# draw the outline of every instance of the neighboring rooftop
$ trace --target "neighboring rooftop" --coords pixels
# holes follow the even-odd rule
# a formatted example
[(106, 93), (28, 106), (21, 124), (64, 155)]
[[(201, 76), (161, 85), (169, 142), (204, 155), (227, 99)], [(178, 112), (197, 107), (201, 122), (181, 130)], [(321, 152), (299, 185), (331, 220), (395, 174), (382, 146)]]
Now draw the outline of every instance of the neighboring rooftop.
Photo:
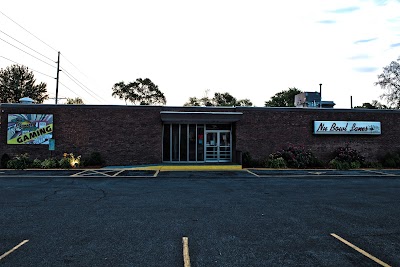
[(332, 101), (322, 101), (321, 97), (321, 93), (317, 92), (303, 92), (301, 93), (296, 95), (295, 98), (294, 103), (295, 107), (317, 108), (333, 108), (336, 104)]

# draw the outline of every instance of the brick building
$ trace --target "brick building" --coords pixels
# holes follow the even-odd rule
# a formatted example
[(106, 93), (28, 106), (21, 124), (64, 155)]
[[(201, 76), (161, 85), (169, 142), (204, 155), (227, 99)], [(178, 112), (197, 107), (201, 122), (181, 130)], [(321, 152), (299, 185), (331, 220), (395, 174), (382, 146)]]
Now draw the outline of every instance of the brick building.
[(121, 106), (0, 104), (1, 115), (0, 136), (0, 154), (6, 153), (11, 156), (22, 153), (29, 153), (31, 157), (43, 159), (49, 157), (49, 139), (55, 140), (55, 150), (52, 154), (60, 158), (64, 152), (85, 156), (93, 152), (100, 152), (107, 165), (123, 165), (168, 163), (239, 162), (239, 152), (249, 152), (254, 159), (261, 159), (289, 144), (302, 145), (310, 149), (321, 159), (327, 160), (334, 149), (348, 143), (372, 162), (387, 152), (399, 150), (400, 112), (396, 110), (334, 109), (227, 107), (178, 107), (156, 106)]

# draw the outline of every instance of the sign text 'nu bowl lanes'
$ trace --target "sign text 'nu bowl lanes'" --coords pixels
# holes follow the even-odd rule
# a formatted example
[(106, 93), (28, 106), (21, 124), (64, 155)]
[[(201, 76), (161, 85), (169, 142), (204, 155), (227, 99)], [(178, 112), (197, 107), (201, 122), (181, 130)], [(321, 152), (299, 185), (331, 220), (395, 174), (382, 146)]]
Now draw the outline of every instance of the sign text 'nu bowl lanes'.
[(381, 135), (381, 122), (355, 121), (314, 121), (314, 134), (346, 134), (369, 135)]

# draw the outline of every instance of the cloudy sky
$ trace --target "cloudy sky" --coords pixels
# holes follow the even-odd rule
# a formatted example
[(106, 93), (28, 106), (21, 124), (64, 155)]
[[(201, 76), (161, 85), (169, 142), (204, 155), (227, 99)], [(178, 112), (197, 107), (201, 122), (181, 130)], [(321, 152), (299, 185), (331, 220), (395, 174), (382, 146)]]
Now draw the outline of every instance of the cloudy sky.
[[(400, 0), (282, 0), (278, 1), (260, 0), (216, 0), (190, 1), (186, 0), (80, 1), (21, 0), (17, 1), (3, 1), (0, 7), (0, 69), (15, 63), (23, 64), (34, 70), (37, 80), (46, 82), (51, 97), (55, 97), (55, 84), (57, 51), (61, 51), (60, 97), (82, 97), (87, 104), (126, 104), (110, 95), (113, 84), (122, 81), (129, 82), (139, 78), (150, 78), (166, 96), (168, 106), (181, 106), (192, 96), (203, 97), (207, 92), (210, 97), (216, 92), (229, 92), (238, 99), (249, 98), (255, 106), (261, 106), (277, 92), (295, 87), (303, 91), (318, 91), (321, 82), (323, 100), (333, 100), (338, 108), (350, 108), (350, 96), (353, 96), (353, 106), (379, 98), (383, 91), (374, 84), (383, 67), (400, 57)], [(53, 98), (47, 103), (55, 103)]]

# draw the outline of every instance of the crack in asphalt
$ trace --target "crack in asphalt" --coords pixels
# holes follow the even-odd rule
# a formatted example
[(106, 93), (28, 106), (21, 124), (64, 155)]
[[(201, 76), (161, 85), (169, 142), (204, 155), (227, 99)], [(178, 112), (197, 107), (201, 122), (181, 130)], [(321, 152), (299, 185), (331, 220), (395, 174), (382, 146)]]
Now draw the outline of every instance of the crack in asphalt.
[(102, 194), (103, 195), (92, 203), (94, 203), (99, 201), (107, 197), (107, 194), (103, 189), (99, 188), (101, 189), (96, 189), (89, 186), (85, 184), (85, 186), (91, 190), (101, 192)]

